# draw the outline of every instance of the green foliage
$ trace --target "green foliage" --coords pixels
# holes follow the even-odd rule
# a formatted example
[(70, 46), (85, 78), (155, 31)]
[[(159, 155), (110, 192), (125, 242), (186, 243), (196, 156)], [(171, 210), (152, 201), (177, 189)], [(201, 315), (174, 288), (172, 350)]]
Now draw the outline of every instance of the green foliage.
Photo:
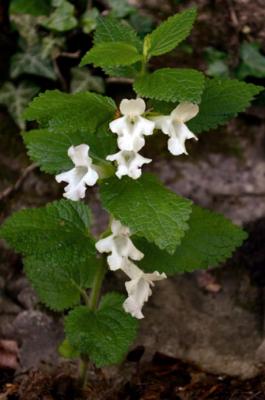
[(87, 131), (68, 131), (64, 132), (59, 130), (55, 132), (45, 129), (32, 130), (23, 134), (24, 141), (28, 150), (28, 154), (33, 161), (37, 163), (42, 171), (49, 173), (54, 174), (71, 169), (73, 166), (72, 162), (68, 156), (67, 151), (71, 145), (88, 144), (90, 148), (89, 154), (96, 164), (101, 159), (101, 163), (105, 159), (108, 154), (115, 152), (116, 146), (116, 141), (113, 135), (109, 131), (108, 126), (105, 124), (98, 127), (97, 131), (87, 129)]
[(69, 2), (64, 0), (57, 2), (53, 2), (53, 4), (56, 8), (48, 17), (43, 19), (42, 24), (45, 27), (51, 30), (59, 32), (63, 32), (68, 31), (74, 28), (78, 25), (78, 22), (74, 15), (75, 15), (75, 9), (73, 5)]
[(242, 80), (248, 76), (253, 76), (259, 78), (265, 78), (265, 56), (261, 54), (259, 47), (255, 44), (251, 43), (243, 42), (240, 48), (240, 56), (242, 61), (237, 71), (237, 77)]
[(94, 91), (100, 93), (104, 93), (105, 91), (105, 86), (103, 78), (99, 76), (92, 75), (88, 69), (74, 68), (72, 68), (71, 72), (72, 76), (71, 83), (71, 92), (74, 93), (85, 91)]
[(136, 79), (134, 85), (134, 89), (138, 95), (153, 99), (176, 102), (177, 101), (188, 101), (196, 103), (200, 102), (201, 97), (204, 87), (204, 77), (202, 73), (192, 69), (180, 69), (162, 68), (150, 74), (145, 75)]
[(89, 208), (84, 203), (61, 200), (50, 204), (43, 208), (22, 210), (14, 214), (1, 227), (0, 234), (10, 246), (25, 257), (25, 269), (28, 276), (42, 301), (51, 308), (57, 310), (62, 310), (78, 303), (80, 299), (80, 290), (89, 287), (92, 282), (97, 264), (95, 253), (94, 241), (89, 232), (91, 216)]
[(183, 13), (176, 14), (170, 17), (164, 22), (159, 25), (147, 38), (148, 42), (148, 56), (157, 56), (168, 52), (172, 50), (182, 41), (188, 36), (191, 30), (196, 17), (196, 8), (191, 8), (182, 12)]
[(129, 5), (127, 0), (107, 0), (107, 3), (110, 8), (111, 6), (111, 15), (116, 17), (119, 18), (123, 18), (132, 13), (135, 11), (135, 8), (130, 5)]
[(80, 353), (75, 349), (73, 348), (67, 339), (65, 339), (61, 344), (58, 349), (59, 354), (63, 357), (66, 358), (71, 359), (75, 359), (80, 357)]
[(72, 346), (80, 351), (83, 355), (87, 355), (92, 362), (98, 367), (114, 364), (121, 362), (127, 352), (130, 345), (135, 338), (138, 324), (137, 320), (132, 317), (122, 309), (122, 304), (125, 299), (122, 295), (115, 293), (109, 293), (103, 297), (97, 311), (90, 311), (87, 307), (83, 306), (78, 307), (71, 311), (65, 320), (65, 329), (67, 338)]
[(98, 22), (97, 28), (94, 35), (94, 44), (97, 45), (101, 43), (114, 42), (124, 42), (131, 45), (135, 47), (141, 52), (143, 45), (141, 39), (137, 35), (134, 29), (129, 25), (123, 21), (119, 21), (118, 19), (108, 16), (109, 17), (99, 17)]
[(208, 63), (208, 67), (206, 72), (208, 76), (215, 77), (224, 78), (228, 78), (230, 74), (229, 73), (229, 69), (227, 63), (228, 59), (228, 55), (225, 53), (221, 51), (217, 50), (212, 47), (207, 47), (205, 51), (205, 56)]
[(170, 253), (174, 252), (176, 248), (188, 227), (187, 223), (191, 210), (191, 201), (180, 197), (166, 188), (153, 176), (145, 173), (140, 179), (134, 180), (127, 178), (120, 180), (116, 178), (111, 178), (102, 182), (100, 190), (103, 207), (117, 219), (121, 221), (124, 225), (129, 226), (133, 233), (139, 236), (144, 237), (149, 241), (155, 243), (159, 248), (164, 249)]
[(88, 92), (72, 94), (63, 93), (57, 90), (52, 91), (47, 91), (35, 98), (24, 113), (25, 119), (30, 121), (37, 120), (43, 128), (47, 128), (51, 131), (61, 131), (62, 133), (71, 132), (80, 132), (95, 131), (97, 127), (113, 118), (116, 108), (116, 106), (112, 99), (93, 93)]
[(84, 32), (88, 34), (89, 33), (93, 31), (96, 28), (97, 24), (97, 18), (98, 18), (100, 14), (97, 8), (93, 8), (88, 10), (82, 15), (81, 20), (80, 22)]
[(247, 236), (243, 230), (221, 215), (201, 208), (197, 206), (193, 206), (191, 216), (189, 220), (189, 228), (173, 255), (169, 254), (143, 239), (134, 238), (134, 242), (139, 249), (144, 252), (144, 257), (141, 261), (139, 266), (147, 272), (152, 272), (156, 270), (160, 272), (164, 272), (168, 275), (172, 275), (177, 273), (190, 272), (199, 269), (204, 269), (216, 266), (231, 256), (233, 251), (239, 246)]
[(10, 75), (13, 80), (23, 74), (29, 74), (44, 77), (49, 79), (56, 80), (57, 78), (56, 74), (53, 68), (52, 62), (48, 59), (43, 59), (41, 54), (41, 50), (38, 45), (31, 48), (24, 52), (20, 52), (15, 54), (12, 58), (11, 63)]
[(100, 43), (92, 48), (90, 51), (88, 51), (82, 59), (80, 65), (81, 66), (92, 63), (96, 66), (103, 67), (124, 66), (133, 64), (140, 60), (141, 60), (142, 56), (138, 52), (137, 48), (131, 45), (124, 42), (115, 42), (111, 43), (108, 42), (104, 43)]
[(222, 125), (235, 116), (240, 112), (244, 111), (248, 107), (255, 96), (263, 90), (264, 88), (236, 80), (223, 80), (215, 78), (216, 79), (207, 80), (200, 105), (200, 111), (198, 115), (188, 123), (189, 126), (192, 131), (198, 133), (216, 128), (218, 125)]
[(24, 81), (16, 87), (10, 82), (5, 82), (0, 89), (0, 103), (6, 106), (10, 114), (14, 120), (21, 129), (25, 129), (25, 124), (22, 118), (22, 114), (31, 99), (38, 93), (39, 89), (36, 85)]
[(35, 16), (48, 15), (50, 10), (51, 4), (52, 3), (48, 0), (11, 0), (9, 11), (12, 15), (13, 13), (22, 14), (29, 14)]

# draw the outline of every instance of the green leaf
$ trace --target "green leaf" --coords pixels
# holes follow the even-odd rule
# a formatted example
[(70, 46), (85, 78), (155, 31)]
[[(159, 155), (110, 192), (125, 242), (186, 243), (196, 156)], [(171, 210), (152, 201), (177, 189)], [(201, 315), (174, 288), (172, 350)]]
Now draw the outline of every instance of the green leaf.
[(51, 308), (55, 310), (62, 310), (77, 304), (80, 300), (80, 290), (90, 286), (98, 264), (95, 254), (94, 240), (89, 233), (91, 215), (88, 207), (82, 203), (65, 200), (61, 200), (41, 208), (22, 210), (12, 215), (1, 227), (0, 234), (10, 246), (25, 257), (25, 269), (28, 276), (42, 301)]
[(83, 306), (78, 307), (71, 311), (65, 319), (65, 329), (67, 338), (72, 346), (80, 351), (81, 354), (89, 356), (89, 359), (99, 367), (120, 363), (125, 356), (131, 343), (135, 338), (138, 325), (138, 321), (125, 312), (122, 307), (122, 304), (125, 299), (123, 296), (117, 293), (109, 293), (102, 298), (100, 305), (97, 311), (90, 311), (87, 307)]
[(137, 48), (131, 45), (124, 42), (113, 42), (110, 46), (109, 41), (105, 43), (100, 43), (87, 52), (81, 61), (80, 66), (92, 63), (96, 66), (102, 67), (125, 66), (133, 64), (140, 60), (141, 60), (142, 56), (138, 52)]
[(39, 165), (41, 170), (48, 173), (54, 174), (71, 169), (73, 166), (72, 162), (68, 156), (67, 151), (71, 145), (88, 144), (90, 147), (89, 155), (93, 158), (94, 163), (98, 163), (99, 159), (105, 160), (106, 156), (115, 152), (116, 146), (116, 141), (114, 136), (109, 132), (108, 125), (105, 124), (99, 127), (96, 132), (87, 130), (87, 132), (81, 131), (66, 132), (60, 131), (53, 132), (46, 129), (32, 130), (23, 134), (23, 138), (27, 148), (29, 157)]
[(134, 85), (134, 89), (138, 95), (153, 99), (176, 102), (187, 101), (199, 103), (204, 87), (204, 75), (196, 70), (190, 69), (179, 69), (163, 68), (152, 73), (136, 79)]
[(159, 248), (167, 250), (169, 253), (173, 253), (188, 227), (187, 223), (191, 210), (191, 201), (180, 197), (166, 188), (153, 176), (145, 173), (140, 179), (136, 180), (124, 178), (120, 180), (113, 178), (103, 181), (100, 190), (102, 203), (104, 208), (125, 225), (129, 226), (133, 233), (139, 236), (144, 237), (149, 241), (155, 243)]
[(49, 79), (56, 80), (57, 78), (56, 74), (53, 68), (51, 61), (48, 59), (43, 59), (41, 55), (41, 51), (38, 46), (34, 46), (36, 47), (31, 48), (25, 52), (18, 53), (13, 56), (11, 60), (11, 64), (10, 75), (12, 79), (14, 79), (23, 74), (29, 74), (44, 77)]
[(35, 16), (48, 15), (50, 10), (51, 5), (49, 0), (12, 0), (10, 4), (10, 8), (9, 10), (10, 14), (16, 13), (19, 14), (29, 14)]
[(114, 42), (124, 42), (131, 45), (135, 47), (141, 52), (143, 45), (142, 41), (137, 35), (136, 31), (129, 25), (123, 21), (118, 20), (118, 19), (109, 16), (103, 17), (98, 18), (98, 23), (97, 28), (94, 35), (94, 44), (97, 45), (101, 43)]
[(247, 235), (243, 230), (221, 215), (201, 208), (197, 206), (193, 206), (191, 216), (189, 222), (189, 229), (173, 255), (169, 254), (143, 239), (134, 238), (134, 242), (139, 249), (144, 252), (145, 255), (139, 266), (147, 272), (152, 272), (156, 270), (159, 272), (164, 272), (169, 275), (185, 272), (189, 272), (200, 269), (205, 269), (216, 266), (230, 257), (235, 249), (246, 239)]
[(127, 0), (107, 0), (107, 3), (108, 5), (111, 9), (111, 14), (118, 18), (123, 18), (134, 12), (135, 12), (135, 8), (130, 5)]
[(243, 42), (240, 48), (240, 56), (242, 61), (237, 72), (238, 79), (243, 79), (249, 76), (253, 76), (259, 78), (265, 78), (265, 56), (261, 54), (259, 49), (257, 45), (251, 43)]
[(170, 17), (151, 33), (148, 38), (149, 44), (150, 45), (148, 53), (149, 56), (157, 56), (168, 52), (172, 50), (182, 41), (188, 36), (192, 28), (194, 21), (196, 17), (196, 8), (191, 8), (183, 12)]
[(78, 22), (74, 15), (75, 13), (75, 9), (73, 5), (69, 2), (67, 1), (62, 1), (58, 3), (58, 6), (52, 14), (44, 20), (43, 19), (42, 25), (47, 28), (51, 30), (59, 32), (63, 32), (68, 31), (74, 28), (78, 25)]
[(82, 15), (81, 20), (81, 25), (83, 29), (84, 32), (87, 33), (87, 34), (91, 32), (96, 28), (97, 24), (97, 18), (98, 18), (100, 14), (98, 9), (97, 8), (93, 8), (88, 10)]
[(47, 91), (39, 95), (29, 106), (24, 113), (24, 118), (30, 121), (37, 120), (43, 128), (47, 128), (51, 131), (62, 131), (62, 133), (71, 132), (87, 132), (94, 131), (105, 122), (109, 122), (113, 118), (116, 108), (116, 106), (112, 99), (90, 92), (71, 94), (63, 93), (57, 90), (52, 91)]
[(76, 68), (72, 68), (71, 71), (72, 78), (71, 81), (71, 92), (74, 93), (85, 91), (94, 91), (100, 93), (104, 93), (105, 91), (105, 86), (103, 77), (92, 75), (88, 69)]
[(58, 349), (59, 354), (63, 357), (66, 358), (73, 359), (80, 358), (80, 354), (77, 350), (72, 347), (67, 339), (65, 339), (61, 344)]
[(21, 129), (25, 129), (25, 124), (22, 118), (22, 114), (29, 102), (37, 93), (40, 89), (35, 85), (24, 81), (16, 87), (10, 82), (5, 82), (0, 89), (0, 104), (4, 104), (7, 108), (10, 114), (14, 120)]
[(255, 96), (263, 90), (262, 86), (257, 86), (236, 80), (225, 80), (214, 78), (216, 79), (207, 80), (200, 105), (200, 111), (198, 115), (188, 123), (189, 127), (193, 132), (198, 133), (216, 128), (216, 127), (225, 123), (235, 116), (240, 112), (244, 111), (248, 107)]

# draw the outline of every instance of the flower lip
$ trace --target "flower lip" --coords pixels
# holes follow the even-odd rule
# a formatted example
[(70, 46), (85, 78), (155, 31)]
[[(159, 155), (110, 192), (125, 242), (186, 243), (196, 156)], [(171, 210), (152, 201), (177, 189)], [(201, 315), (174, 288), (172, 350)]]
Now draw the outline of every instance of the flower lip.
[(146, 106), (144, 100), (140, 98), (136, 98), (138, 99), (123, 99), (120, 104), (120, 110), (123, 115), (133, 119), (133, 118), (141, 115), (145, 112)]

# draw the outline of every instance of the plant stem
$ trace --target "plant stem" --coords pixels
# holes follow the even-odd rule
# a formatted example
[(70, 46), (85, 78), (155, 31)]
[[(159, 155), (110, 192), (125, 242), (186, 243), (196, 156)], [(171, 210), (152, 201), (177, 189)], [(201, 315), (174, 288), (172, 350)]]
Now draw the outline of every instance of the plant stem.
[(82, 388), (83, 389), (85, 389), (87, 385), (88, 381), (88, 373), (89, 361), (86, 357), (82, 356), (80, 359), (80, 380)]
[(95, 276), (92, 288), (89, 299), (89, 303), (88, 305), (91, 310), (94, 311), (96, 310), (100, 294), (102, 285), (106, 270), (103, 260), (99, 267)]

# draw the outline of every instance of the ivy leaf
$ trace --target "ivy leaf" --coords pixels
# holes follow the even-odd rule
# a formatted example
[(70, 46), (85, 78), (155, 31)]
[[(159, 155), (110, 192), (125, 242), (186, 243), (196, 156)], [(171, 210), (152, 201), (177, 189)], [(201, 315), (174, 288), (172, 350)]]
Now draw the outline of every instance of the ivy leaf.
[(104, 79), (101, 77), (92, 75), (88, 69), (76, 68), (72, 68), (71, 71), (72, 78), (71, 81), (71, 92), (74, 93), (85, 91), (94, 91), (99, 93), (103, 93), (105, 92), (105, 88)]
[(16, 13), (19, 14), (29, 14), (35, 16), (48, 15), (50, 10), (51, 4), (49, 0), (37, 0), (39, 1), (33, 0), (12, 0), (10, 4), (10, 8), (9, 10), (10, 14)]
[(203, 93), (200, 105), (200, 110), (198, 115), (188, 123), (189, 127), (193, 132), (198, 133), (212, 129), (227, 122), (229, 120), (234, 117), (240, 112), (244, 111), (248, 107), (255, 96), (263, 90), (263, 87), (245, 83), (237, 80), (222, 79), (214, 78), (206, 81), (205, 89)]
[(176, 248), (188, 227), (187, 223), (191, 210), (191, 201), (180, 197), (166, 188), (152, 175), (146, 174), (139, 179), (135, 180), (124, 178), (121, 181), (116, 178), (111, 178), (102, 182), (100, 190), (103, 207), (112, 214), (117, 219), (130, 228), (134, 234), (145, 238), (149, 241), (155, 243), (159, 248), (164, 249), (170, 253), (174, 252)]
[(170, 17), (164, 22), (159, 25), (148, 37), (149, 45), (149, 50), (148, 52), (149, 56), (157, 56), (168, 52), (172, 50), (182, 41), (188, 36), (191, 30), (196, 17), (196, 8), (191, 8), (181, 13), (179, 13)]
[(130, 44), (135, 47), (141, 52), (143, 45), (142, 41), (137, 35), (136, 31), (128, 24), (113, 17), (108, 16), (106, 17), (102, 17), (98, 18), (98, 23), (97, 28), (94, 35), (94, 44), (97, 45), (101, 43), (114, 42), (124, 42)]
[(66, 336), (70, 344), (82, 354), (89, 356), (89, 359), (99, 367), (120, 363), (125, 356), (131, 343), (135, 338), (139, 322), (123, 310), (122, 304), (125, 299), (123, 296), (117, 293), (109, 293), (103, 297), (97, 311), (90, 311), (87, 307), (83, 306), (78, 307), (71, 311), (65, 319), (65, 326)]
[(189, 272), (200, 269), (205, 269), (216, 266), (230, 257), (235, 249), (246, 239), (247, 235), (243, 230), (221, 215), (204, 209), (197, 206), (193, 206), (191, 216), (189, 222), (189, 229), (173, 255), (169, 254), (143, 239), (135, 238), (134, 242), (139, 249), (143, 251), (145, 255), (139, 266), (147, 272), (152, 272), (155, 270), (171, 275), (178, 273)]
[(11, 64), (10, 75), (12, 79), (14, 79), (23, 74), (29, 74), (44, 77), (49, 79), (56, 80), (57, 77), (50, 60), (42, 58), (39, 47), (36, 46), (29, 49), (25, 52), (18, 53), (13, 56), (11, 60)]
[(259, 78), (265, 78), (265, 56), (261, 54), (259, 48), (256, 44), (252, 43), (243, 42), (240, 47), (240, 56), (242, 61), (237, 72), (238, 79), (244, 79), (248, 76), (253, 76)]
[(176, 102), (177, 101), (181, 102), (184, 101), (188, 101), (196, 103), (200, 102), (201, 97), (204, 87), (204, 75), (198, 71), (191, 69), (180, 69), (162, 68), (150, 74), (137, 78), (134, 84), (134, 89), (138, 95), (153, 99)]
[(21, 129), (25, 129), (25, 124), (22, 118), (22, 114), (31, 99), (36, 95), (40, 88), (31, 83), (24, 81), (16, 87), (10, 82), (5, 82), (0, 89), (0, 103), (6, 106), (10, 114), (14, 120)]
[(57, 90), (52, 91), (47, 91), (36, 97), (26, 110), (24, 113), (24, 119), (31, 121), (36, 120), (40, 123), (41, 127), (49, 129), (51, 131), (60, 131), (64, 133), (69, 132), (83, 132), (94, 131), (105, 122), (109, 122), (113, 118), (116, 108), (116, 106), (112, 99), (98, 94), (88, 92), (71, 94), (64, 93)]
[(97, 24), (97, 18), (98, 18), (100, 14), (98, 9), (97, 8), (93, 8), (88, 10), (82, 15), (81, 20), (81, 25), (83, 29), (84, 32), (87, 33), (87, 34), (91, 32), (96, 28)]
[(70, 132), (56, 131), (56, 132), (45, 129), (32, 130), (23, 134), (23, 138), (27, 148), (29, 157), (40, 166), (41, 170), (48, 173), (55, 174), (72, 169), (73, 165), (67, 153), (69, 147), (73, 145), (86, 144), (90, 146), (89, 154), (92, 158), (94, 163), (96, 163), (101, 159), (105, 160), (106, 156), (115, 152), (116, 146), (116, 141), (114, 136), (109, 132), (108, 125), (104, 124), (98, 128), (96, 132), (87, 130), (87, 132), (81, 131), (78, 132), (74, 131)]
[(43, 20), (42, 25), (47, 28), (51, 30), (59, 32), (63, 32), (68, 31), (74, 28), (78, 25), (78, 22), (74, 15), (75, 13), (75, 9), (73, 5), (69, 2), (64, 0), (59, 2), (57, 7), (55, 10), (50, 16)]
[(111, 6), (111, 14), (118, 18), (123, 18), (134, 12), (135, 12), (135, 8), (130, 5), (127, 0), (107, 0), (107, 3), (110, 8)]
[(137, 48), (131, 45), (124, 42), (113, 42), (110, 46), (109, 42), (102, 42), (95, 46), (85, 54), (81, 61), (80, 66), (83, 66), (87, 64), (93, 63), (95, 66), (102, 67), (125, 66), (133, 64), (140, 60), (141, 60), (142, 56), (138, 52)]
[(42, 301), (51, 308), (55, 310), (62, 310), (77, 304), (80, 300), (80, 290), (90, 286), (98, 264), (95, 254), (94, 240), (89, 233), (91, 216), (89, 208), (81, 202), (74, 202), (67, 200), (61, 200), (49, 204), (45, 207), (34, 209), (26, 209), (13, 214), (1, 227), (0, 234), (10, 246), (25, 257), (25, 269), (28, 276)]

